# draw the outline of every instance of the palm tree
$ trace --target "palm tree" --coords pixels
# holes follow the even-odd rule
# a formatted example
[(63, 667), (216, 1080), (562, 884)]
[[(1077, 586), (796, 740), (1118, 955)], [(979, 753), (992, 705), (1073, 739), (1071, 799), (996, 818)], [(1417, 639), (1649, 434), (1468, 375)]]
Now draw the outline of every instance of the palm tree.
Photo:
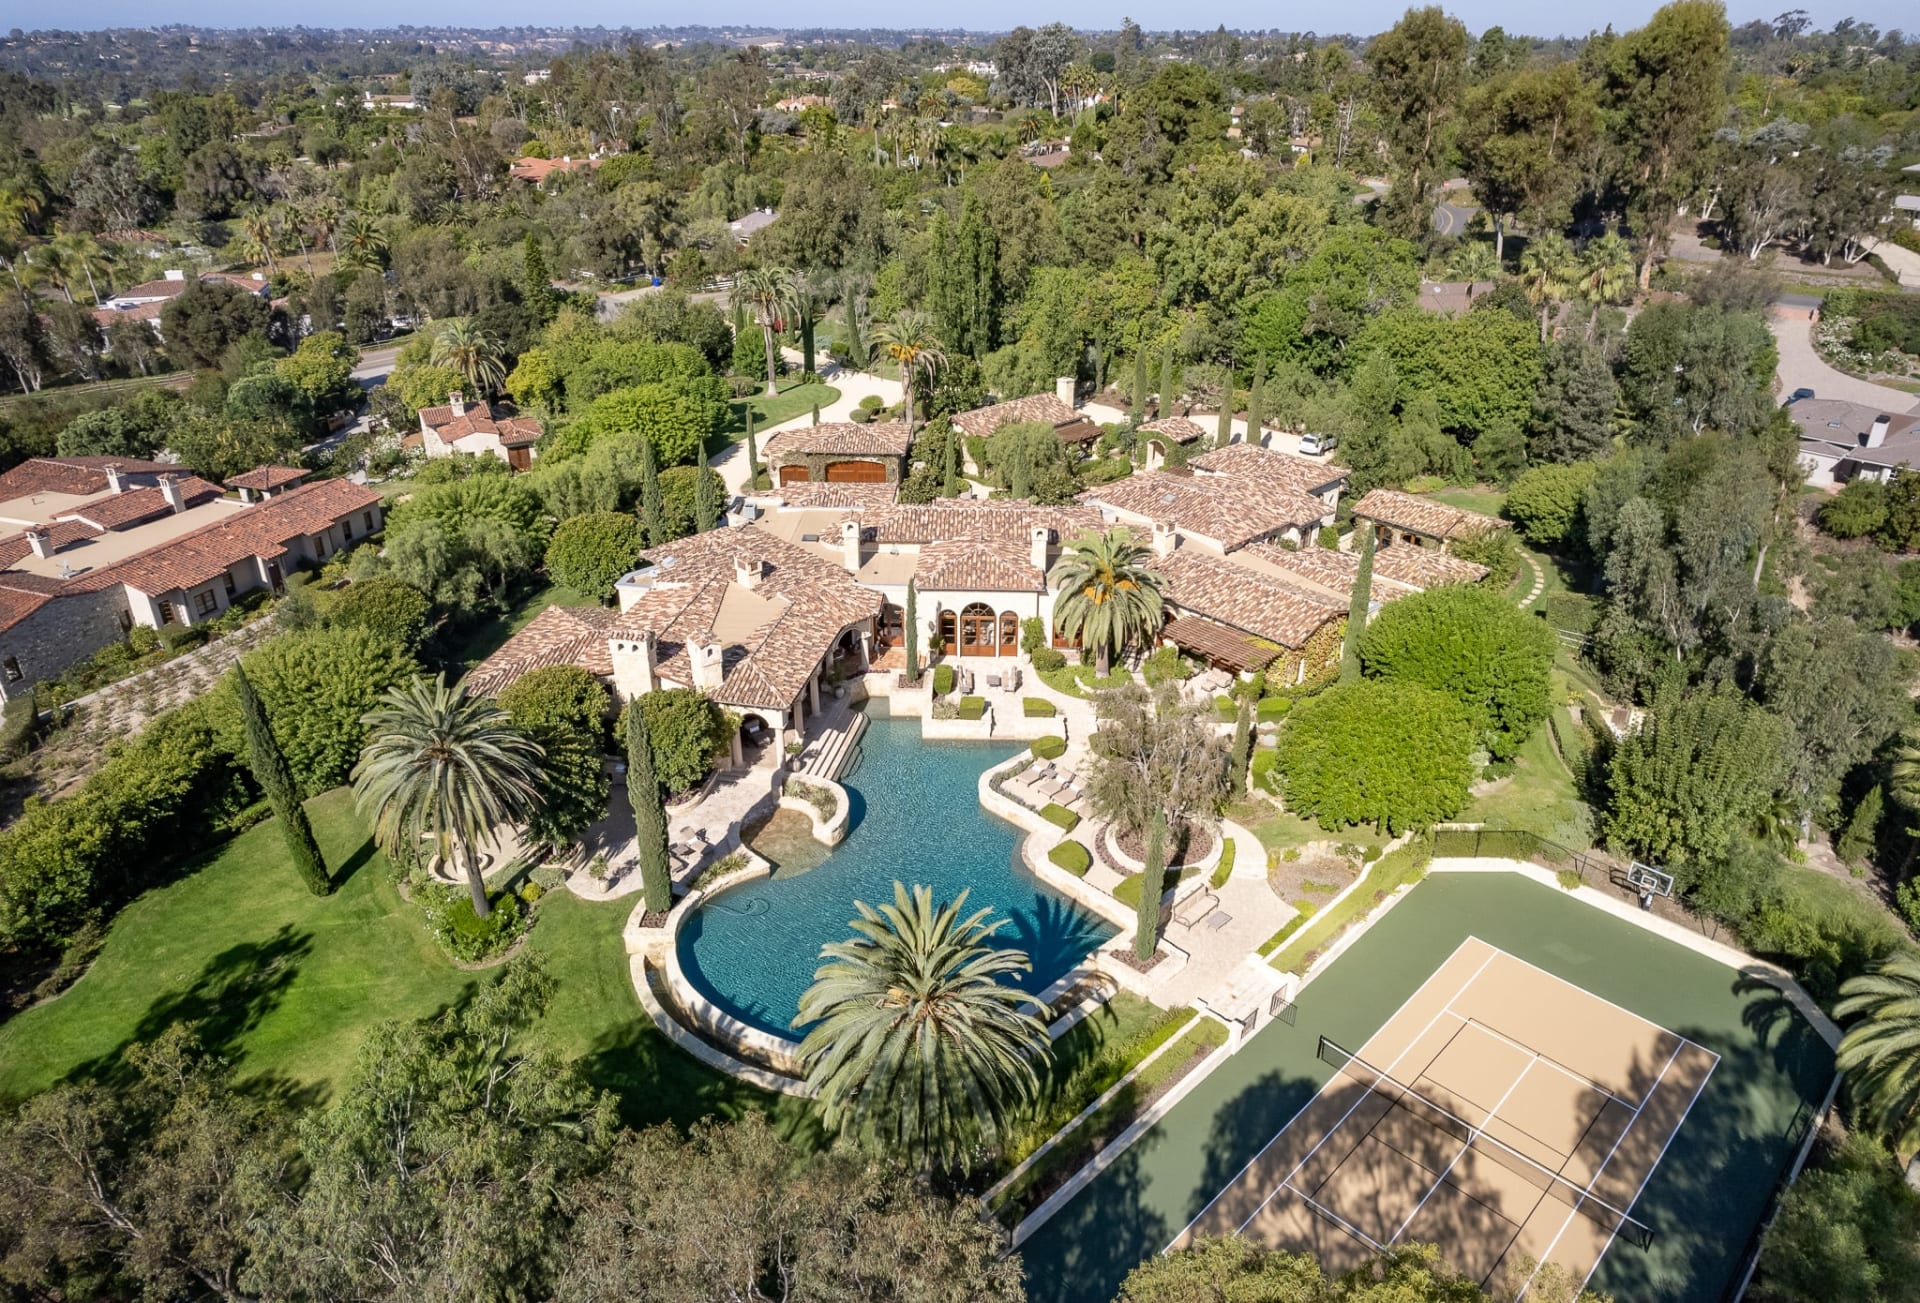
[(1576, 289), (1592, 306), (1588, 329), (1590, 334), (1600, 305), (1624, 302), (1630, 298), (1637, 284), (1637, 261), (1631, 243), (1615, 232), (1609, 232), (1597, 239), (1590, 241), (1581, 252), (1578, 263)]
[(1058, 592), (1054, 619), (1062, 633), (1095, 652), (1098, 673), (1103, 677), (1109, 673), (1112, 653), (1136, 642), (1144, 644), (1159, 630), (1164, 617), (1159, 575), (1145, 566), (1147, 550), (1138, 544), (1130, 530), (1114, 528), (1101, 533), (1088, 533), (1069, 545), (1049, 574), (1049, 582)]
[(515, 728), (508, 713), (487, 699), (467, 699), (463, 686), (448, 687), (443, 673), (430, 683), (423, 676), (386, 692), (379, 706), (362, 718), (371, 734), (353, 773), (356, 802), (383, 850), (395, 857), (417, 853), (423, 838), (432, 837), (440, 860), (464, 867), (476, 916), (484, 918), (491, 912), (475, 849), (494, 843), (499, 826), (524, 822), (538, 805), (541, 747)]
[(929, 384), (948, 359), (935, 333), (932, 318), (928, 313), (915, 309), (903, 309), (873, 329), (872, 336), (875, 349), (897, 365), (905, 394), (904, 416), (909, 430), (913, 429), (913, 399), (915, 384), (923, 375)]
[(1549, 323), (1553, 304), (1572, 293), (1577, 283), (1577, 265), (1573, 248), (1564, 237), (1555, 232), (1546, 232), (1529, 240), (1521, 259), (1521, 273), (1529, 299), (1540, 311), (1540, 330), (1543, 343), (1549, 336)]
[(795, 272), (785, 268), (755, 268), (739, 273), (735, 278), (731, 299), (733, 307), (753, 309), (763, 332), (767, 372), (767, 397), (777, 395), (775, 333), (794, 300)]
[(450, 367), (459, 371), (477, 396), (486, 397), (497, 391), (505, 376), (498, 343), (480, 327), (467, 319), (455, 319), (442, 323), (433, 342), (431, 364)]
[(798, 1052), (830, 1129), (867, 1136), (884, 1151), (905, 1153), (920, 1169), (967, 1167), (972, 1150), (996, 1143), (1011, 1113), (1034, 1096), (1040, 1083), (1035, 1063), (1049, 1061), (1052, 1054), (1045, 1024), (1021, 1008), (1029, 998), (1002, 978), (1031, 969), (1025, 952), (989, 946), (999, 923), (987, 923), (987, 908), (962, 918), (967, 893), (936, 908), (930, 887), (896, 884), (893, 904), (876, 909), (856, 900), (855, 940), (826, 944), (813, 983), (801, 998), (796, 1025), (812, 1023)]
[(1893, 955), (1868, 973), (1843, 983), (1835, 1014), (1840, 1019), (1858, 1017), (1841, 1040), (1835, 1066), (1850, 1077), (1850, 1089), (1865, 1121), (1892, 1145), (1904, 1163), (1920, 1151), (1920, 954)]
[[(105, 267), (109, 260), (105, 252), (90, 233), (76, 230), (59, 230), (50, 242), (63, 278), (70, 278), (75, 272), (84, 277), (97, 307), (101, 301), (94, 272), (95, 266)], [(72, 302), (70, 289), (67, 301)]]
[(254, 205), (246, 209), (240, 216), (240, 223), (243, 236), (243, 247), (251, 261), (265, 261), (270, 274), (276, 271), (273, 249), (277, 233), (273, 212), (265, 207)]
[(388, 249), (386, 236), (371, 218), (360, 214), (353, 214), (344, 221), (339, 230), (338, 256), (341, 264), (355, 269), (378, 268), (384, 265)]
[(1447, 261), (1445, 271), (1451, 279), (1468, 282), (1470, 288), (1474, 282), (1496, 280), (1503, 270), (1500, 260), (1490, 245), (1481, 240), (1470, 240), (1457, 245)]

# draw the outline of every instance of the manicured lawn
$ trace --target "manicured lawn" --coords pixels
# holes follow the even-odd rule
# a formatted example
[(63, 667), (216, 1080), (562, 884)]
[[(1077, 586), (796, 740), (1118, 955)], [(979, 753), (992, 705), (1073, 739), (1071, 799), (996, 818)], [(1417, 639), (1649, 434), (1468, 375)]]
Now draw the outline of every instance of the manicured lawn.
[(709, 454), (744, 438), (746, 412), (750, 406), (754, 414), (754, 426), (757, 433), (811, 411), (816, 403), (823, 409), (839, 399), (841, 391), (827, 384), (802, 385), (790, 377), (782, 380), (780, 392), (770, 399), (760, 392), (750, 399), (733, 401), (728, 406), (728, 414), (720, 434), (709, 443)]
[(1499, 516), (1506, 500), (1506, 493), (1497, 487), (1486, 485), (1464, 486), (1450, 486), (1424, 495), (1444, 504), (1458, 509), (1490, 516)]
[(1289, 812), (1279, 810), (1268, 801), (1248, 799), (1229, 807), (1226, 815), (1253, 833), (1265, 848), (1269, 861), (1290, 849), (1301, 847), (1311, 842), (1330, 840), (1362, 846), (1372, 854), (1389, 839), (1369, 826), (1352, 826), (1334, 833), (1323, 829), (1316, 823)]
[(463, 674), (484, 660), (549, 606), (578, 607), (597, 605), (597, 599), (542, 579), (503, 616), (477, 621), (443, 637), (445, 651), (440, 661), (453, 677)]
[(1094, 666), (1070, 664), (1058, 670), (1038, 671), (1039, 676), (1050, 688), (1068, 695), (1084, 698), (1089, 697), (1093, 691), (1122, 686), (1132, 681), (1132, 675), (1122, 666), (1115, 665), (1106, 678), (1099, 677)]
[[(1548, 725), (1544, 721), (1517, 753), (1515, 772), (1484, 795), (1473, 798), (1459, 820), (1501, 829), (1522, 829), (1572, 849), (1586, 849), (1593, 844), (1592, 812), (1578, 795), (1574, 777), (1555, 750)], [(1556, 700), (1565, 693), (1556, 680)]]
[[(121, 1072), (128, 1045), (154, 1037), (175, 1021), (198, 1020), (204, 1042), (231, 1061), (241, 1081), (290, 1093), (301, 1102), (324, 1102), (340, 1089), (369, 1030), (383, 1019), (428, 1017), (464, 998), (491, 974), (459, 970), (432, 940), (416, 908), (400, 898), (386, 861), (372, 846), (344, 788), (308, 803), (316, 834), (342, 885), (327, 899), (310, 896), (288, 864), (278, 830), (270, 821), (234, 839), (191, 874), (136, 901), (121, 913), (91, 970), (62, 996), (0, 1025), (0, 1100), (15, 1100), (63, 1081)], [(789, 1133), (811, 1126), (806, 1111), (711, 1072), (667, 1044), (651, 1027), (634, 994), (620, 934), (632, 902), (587, 903), (560, 891), (540, 902), (527, 946), (544, 959), (557, 984), (552, 1008), (531, 1033), (567, 1058), (581, 1060), (590, 1081), (619, 1095), (624, 1119), (637, 1125), (770, 1107)]]

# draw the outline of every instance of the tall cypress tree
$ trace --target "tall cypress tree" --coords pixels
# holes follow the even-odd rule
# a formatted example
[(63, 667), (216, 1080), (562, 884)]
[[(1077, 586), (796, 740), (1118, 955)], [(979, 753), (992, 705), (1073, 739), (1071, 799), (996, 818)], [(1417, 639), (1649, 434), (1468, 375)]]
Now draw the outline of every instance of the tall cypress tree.
[(1179, 369), (1173, 348), (1170, 347), (1163, 360), (1158, 412), (1159, 416), (1163, 418), (1172, 415), (1179, 388)]
[(1030, 498), (1031, 491), (1030, 480), (1031, 474), (1028, 450), (1024, 444), (1017, 444), (1012, 451), (1011, 464), (1009, 468), (1009, 491), (1012, 497), (1018, 499)]
[(1215, 444), (1216, 448), (1227, 447), (1232, 441), (1232, 420), (1234, 391), (1232, 373), (1229, 369), (1223, 392), (1221, 403), (1221, 410), (1218, 417)]
[(658, 470), (651, 438), (643, 437), (641, 444), (641, 516), (647, 535), (649, 546), (659, 546), (669, 541), (665, 524), (663, 499), (658, 477)]
[(1136, 352), (1134, 359), (1132, 403), (1130, 413), (1133, 423), (1137, 425), (1144, 419), (1145, 399), (1148, 381), (1146, 355), (1144, 349)]
[(1257, 357), (1248, 399), (1246, 441), (1257, 446), (1263, 442), (1264, 424), (1264, 388), (1266, 380), (1266, 359), (1264, 353)]
[(1163, 812), (1156, 811), (1151, 825), (1137, 909), (1134, 953), (1143, 964), (1152, 958), (1156, 949), (1165, 876), (1166, 819)]
[(1242, 795), (1246, 791), (1252, 734), (1253, 704), (1249, 696), (1244, 695), (1239, 698), (1232, 744), (1230, 781), (1234, 795)]
[(757, 450), (754, 413), (751, 403), (746, 407), (745, 422), (745, 439), (749, 464), (749, 473), (748, 490), (757, 489), (762, 470)]
[(959, 472), (959, 435), (950, 433), (946, 439), (943, 490), (943, 497), (957, 497), (962, 492), (961, 479)]
[(819, 402), (817, 400), (812, 404), (811, 417), (811, 424), (816, 427), (820, 424), (820, 418), (821, 410)]
[(712, 485), (706, 450), (703, 442), (699, 448), (697, 459), (697, 475), (695, 489), (695, 527), (697, 532), (707, 532), (715, 527), (718, 512)]
[(543, 251), (535, 234), (530, 230), (525, 237), (523, 248), (523, 292), (527, 309), (540, 323), (550, 322), (557, 313), (559, 296), (553, 290), (552, 279)]
[(855, 294), (847, 293), (844, 302), (844, 315), (847, 334), (847, 356), (853, 370), (864, 371), (870, 358), (866, 344), (861, 335), (856, 298)]
[(332, 883), (287, 762), (271, 731), (262, 705), (241, 665), (235, 662), (232, 677), (244, 727), (250, 769), (272, 808), (294, 867), (315, 896), (330, 895)]
[(917, 610), (917, 593), (914, 581), (910, 579), (907, 588), (904, 619), (905, 649), (907, 664), (906, 676), (910, 683), (917, 683), (920, 676), (918, 653), (919, 632)]
[(639, 697), (627, 705), (628, 797), (635, 817), (637, 851), (645, 906), (649, 913), (666, 913), (672, 906), (672, 891), (667, 818), (651, 755), (650, 737)]
[(1343, 683), (1360, 678), (1359, 643), (1365, 628), (1370, 602), (1370, 591), (1376, 530), (1371, 522), (1358, 520), (1355, 527), (1361, 534), (1359, 564), (1351, 593), (1348, 621), (1344, 639), (1340, 679)]
[(985, 216), (979, 196), (969, 191), (963, 207), (952, 259), (962, 286), (962, 301), (959, 308), (961, 335), (947, 343), (979, 359), (996, 346), (1000, 296), (997, 239)]

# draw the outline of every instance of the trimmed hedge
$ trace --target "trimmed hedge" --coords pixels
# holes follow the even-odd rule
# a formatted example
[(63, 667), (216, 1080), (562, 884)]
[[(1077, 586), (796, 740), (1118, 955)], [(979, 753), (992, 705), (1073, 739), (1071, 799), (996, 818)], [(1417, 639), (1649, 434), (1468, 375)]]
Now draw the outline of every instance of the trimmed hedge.
[(1285, 717), (1292, 709), (1293, 699), (1289, 697), (1270, 697), (1260, 700), (1256, 707), (1256, 722), (1275, 722)]
[(1273, 967), (1288, 972), (1302, 973), (1323, 946), (1343, 932), (1347, 925), (1373, 909), (1377, 902), (1401, 886), (1417, 881), (1424, 875), (1433, 854), (1431, 839), (1417, 839), (1376, 861), (1368, 870), (1361, 884), (1347, 895), (1338, 908), (1325, 911), (1316, 917), (1314, 923), (1271, 960)]
[(1078, 877), (1083, 877), (1091, 866), (1092, 860), (1091, 854), (1085, 846), (1076, 841), (1067, 840), (1059, 843), (1048, 854), (1049, 861), (1057, 867)]
[(1237, 841), (1229, 837), (1225, 842), (1219, 862), (1210, 880), (1210, 887), (1217, 889), (1226, 884), (1232, 874), (1237, 854)]
[(1063, 755), (1066, 749), (1066, 740), (1058, 735), (1048, 735), (1036, 739), (1031, 743), (1030, 750), (1035, 757), (1041, 760), (1049, 760), (1056, 759)]
[(976, 696), (968, 696), (962, 698), (958, 705), (957, 712), (957, 718), (964, 720), (978, 720), (983, 718), (986, 708), (986, 703), (984, 698)]
[(933, 691), (935, 695), (944, 696), (949, 694), (954, 690), (956, 679), (955, 669), (952, 665), (943, 663), (934, 667), (933, 676)]
[(1295, 933), (1306, 924), (1314, 911), (1310, 903), (1307, 908), (1299, 912), (1272, 937), (1260, 946), (1257, 952), (1262, 958), (1273, 953)]
[(1039, 812), (1043, 818), (1067, 832), (1071, 832), (1082, 821), (1079, 815), (1065, 807), (1056, 803), (1050, 803)]
[(1022, 702), (1024, 716), (1028, 718), (1054, 718), (1057, 714), (1057, 709), (1054, 703), (1046, 699), (1034, 697), (1023, 697)]

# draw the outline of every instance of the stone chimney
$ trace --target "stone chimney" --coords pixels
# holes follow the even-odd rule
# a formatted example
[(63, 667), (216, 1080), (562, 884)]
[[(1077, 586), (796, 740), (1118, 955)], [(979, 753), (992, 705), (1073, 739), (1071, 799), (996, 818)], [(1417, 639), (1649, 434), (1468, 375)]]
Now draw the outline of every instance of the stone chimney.
[(1060, 401), (1070, 408), (1075, 407), (1076, 391), (1076, 378), (1072, 376), (1063, 376), (1056, 379), (1056, 395)]
[(110, 492), (116, 495), (126, 492), (127, 487), (127, 477), (123, 467), (117, 464), (109, 464), (104, 469)]
[(449, 395), (449, 404), (453, 416), (457, 418), (463, 416), (466, 410), (465, 394), (461, 391), (452, 391)]
[(168, 281), (183, 281), (187, 278), (183, 269), (167, 269), (164, 273), (164, 279)]
[(164, 474), (159, 477), (159, 486), (168, 505), (175, 514), (186, 511), (186, 503), (179, 476), (175, 474)]
[(735, 580), (740, 586), (750, 590), (756, 589), (767, 575), (768, 567), (764, 560), (744, 557), (739, 557), (735, 563)]
[(655, 634), (649, 631), (635, 635), (617, 636), (610, 641), (611, 660), (613, 669), (614, 685), (621, 696), (630, 701), (658, 689), (659, 683), (656, 671), (657, 642)]
[(616, 594), (620, 611), (624, 612), (630, 609), (652, 590), (659, 571), (657, 566), (650, 566), (629, 573), (616, 581)]
[(841, 541), (844, 563), (848, 572), (857, 572), (861, 565), (861, 527), (858, 520), (846, 520), (841, 523)]
[(1044, 575), (1048, 570), (1048, 551), (1051, 533), (1048, 528), (1036, 526), (1031, 531), (1031, 564)]
[(1875, 417), (1866, 434), (1865, 446), (1869, 448), (1877, 448), (1883, 445), (1889, 432), (1891, 417), (1885, 413)]
[(30, 528), (25, 531), (25, 538), (33, 555), (42, 559), (50, 558), (54, 551), (51, 541), (50, 531), (44, 528)]
[(722, 685), (724, 673), (721, 644), (715, 642), (709, 643), (693, 642), (688, 644), (687, 650), (692, 670), (693, 685), (696, 689), (708, 692), (717, 691)]
[(1173, 525), (1166, 521), (1155, 521), (1153, 525), (1152, 540), (1152, 549), (1157, 556), (1165, 557), (1171, 555), (1178, 545), (1178, 539)]

